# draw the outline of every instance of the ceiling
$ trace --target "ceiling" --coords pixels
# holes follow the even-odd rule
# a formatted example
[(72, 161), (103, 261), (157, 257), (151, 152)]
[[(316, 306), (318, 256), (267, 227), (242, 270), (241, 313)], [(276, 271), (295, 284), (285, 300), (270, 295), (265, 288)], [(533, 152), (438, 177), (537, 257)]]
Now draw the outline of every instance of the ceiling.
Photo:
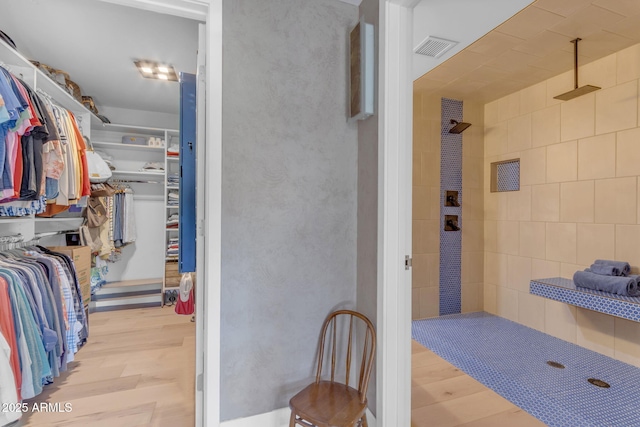
[(579, 64), (583, 65), (640, 42), (640, 0), (537, 0), (517, 14), (453, 56), (414, 81), (414, 91), (486, 103), (573, 69), (573, 44), (569, 42), (579, 36), (582, 40), (579, 44)]
[(195, 73), (198, 35), (198, 21), (92, 0), (20, 0), (2, 8), (0, 15), (0, 28), (14, 40), (20, 52), (30, 59), (37, 60), (52, 67), (66, 71), (81, 88), (84, 95), (91, 95), (98, 107), (103, 106), (177, 114), (179, 110), (179, 85), (175, 82), (167, 82), (142, 78), (133, 63), (133, 59), (147, 59), (171, 63), (178, 72)]

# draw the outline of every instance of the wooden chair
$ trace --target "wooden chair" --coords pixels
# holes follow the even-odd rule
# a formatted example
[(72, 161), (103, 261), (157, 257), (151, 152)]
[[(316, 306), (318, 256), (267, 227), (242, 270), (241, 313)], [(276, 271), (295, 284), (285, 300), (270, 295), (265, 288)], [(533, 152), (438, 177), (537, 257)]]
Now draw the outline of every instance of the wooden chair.
[[(363, 315), (357, 312), (349, 310), (340, 310), (331, 314), (324, 323), (321, 332), (317, 371), (315, 382), (311, 384), (294, 396), (290, 401), (291, 416), (290, 421), (290, 427), (298, 425), (306, 427), (368, 427), (366, 415), (367, 401), (366, 396), (376, 348), (376, 336), (373, 324)], [(345, 361), (345, 384), (336, 381), (336, 367), (343, 364), (336, 362), (340, 356), (338, 348), (338, 318), (348, 322), (348, 337)], [(361, 336), (358, 341), (363, 342), (362, 351), (362, 359), (360, 364), (357, 389), (352, 388), (349, 384), (352, 362), (353, 342), (357, 339), (356, 327), (357, 323), (364, 324), (364, 331), (359, 330)], [(330, 380), (322, 380), (322, 376), (325, 348), (328, 332), (330, 332), (330, 353), (326, 355), (331, 357), (330, 370)]]

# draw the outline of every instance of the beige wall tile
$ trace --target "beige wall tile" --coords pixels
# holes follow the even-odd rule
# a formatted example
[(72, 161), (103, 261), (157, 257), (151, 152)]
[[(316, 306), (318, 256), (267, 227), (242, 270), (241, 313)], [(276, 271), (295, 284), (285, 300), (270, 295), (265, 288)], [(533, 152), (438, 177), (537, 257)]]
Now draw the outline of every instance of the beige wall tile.
[(544, 222), (520, 222), (519, 235), (519, 255), (525, 257), (544, 259), (546, 255), (546, 228)]
[(431, 214), (430, 218), (435, 219), (440, 218), (441, 200), (439, 183), (438, 181), (438, 186), (430, 186), (431, 200), (430, 204), (431, 208)]
[(412, 320), (415, 320), (420, 319), (420, 292), (419, 288), (413, 288), (412, 291)]
[(520, 292), (518, 296), (519, 299), (518, 304), (519, 311), (518, 316), (518, 322), (534, 329), (544, 332), (545, 328), (545, 299), (538, 296), (522, 292)]
[(439, 253), (433, 253), (429, 254), (426, 254), (427, 260), (427, 266), (428, 286), (433, 287), (439, 287), (439, 260), (440, 258)]
[(531, 114), (527, 114), (522, 116), (516, 117), (508, 121), (508, 131), (507, 152), (511, 153), (531, 148)]
[(563, 303), (547, 299), (545, 301), (545, 333), (549, 334), (555, 337), (575, 344), (577, 341), (577, 312), (576, 307)]
[(508, 255), (507, 260), (507, 287), (521, 292), (528, 293), (529, 291), (529, 283), (531, 279), (531, 258)]
[(559, 104), (563, 104), (565, 102), (553, 98), (558, 95), (566, 92), (574, 87), (574, 76), (573, 71), (568, 71), (561, 74), (551, 78), (547, 82), (547, 96), (546, 98), (547, 106)]
[(615, 254), (615, 226), (612, 224), (577, 224), (577, 264), (591, 265), (597, 259), (613, 259)]
[(610, 357), (614, 357), (614, 317), (609, 315), (584, 309), (577, 308), (577, 344)]
[(463, 157), (469, 157), (484, 158), (484, 126), (480, 123), (475, 123), (463, 133)]
[(427, 254), (414, 254), (412, 257), (412, 288), (429, 287), (428, 268), (428, 263)]
[(578, 179), (581, 180), (616, 177), (616, 138), (614, 133), (611, 133), (578, 140)]
[(596, 134), (602, 134), (636, 127), (638, 122), (638, 85), (636, 80), (613, 87), (595, 92), (596, 100)]
[(616, 157), (616, 170), (617, 176), (635, 176), (640, 175), (640, 127), (628, 130), (617, 132)]
[(482, 251), (484, 246), (484, 223), (480, 220), (466, 220), (466, 218), (462, 224), (462, 251), (471, 252), (475, 252)]
[(484, 311), (492, 314), (497, 315), (497, 287), (492, 284), (487, 284), (485, 283), (483, 287), (483, 307)]
[(614, 317), (614, 329), (615, 333), (614, 342), (614, 350), (615, 358), (622, 361), (638, 367), (640, 367), (640, 323), (631, 321), (625, 319)]
[(489, 252), (485, 252), (484, 261), (485, 259), (484, 268), (484, 283), (500, 286), (507, 286), (507, 255)]
[(421, 163), (421, 156), (418, 154), (414, 153), (412, 160), (412, 182), (414, 186), (417, 185), (421, 185), (422, 180), (422, 176), (421, 174), (422, 170)]
[(617, 53), (617, 83), (619, 84), (638, 79), (640, 78), (640, 44), (635, 45), (618, 52)]
[(576, 255), (577, 231), (575, 223), (546, 223), (546, 256), (548, 260), (571, 263), (576, 263)]
[(569, 182), (560, 184), (560, 222), (594, 222), (594, 206), (595, 200), (594, 185), (594, 181), (583, 181), (579, 182)]
[(438, 185), (440, 181), (440, 157), (434, 154), (429, 152), (430, 153), (421, 153), (421, 165), (422, 169), (421, 176), (421, 185), (426, 186), (431, 186)]
[(507, 220), (507, 211), (508, 193), (504, 192), (497, 192), (495, 193), (485, 193), (484, 204), (485, 219), (490, 220)]
[(637, 179), (634, 177), (599, 180), (595, 180), (595, 223), (622, 224), (635, 224), (637, 217)]
[(592, 93), (574, 99), (569, 101), (566, 101), (561, 104), (561, 141), (566, 141), (593, 136), (595, 133), (595, 95)]
[(419, 254), (439, 252), (439, 220), (413, 220), (413, 254)]
[(616, 85), (616, 68), (617, 58), (616, 54), (612, 54), (581, 66), (579, 70), (580, 75), (579, 78), (583, 84), (588, 84), (604, 88), (612, 87)]
[(522, 90), (520, 100), (520, 114), (525, 114), (540, 110), (546, 107), (546, 81), (533, 85)]
[(462, 183), (464, 189), (471, 189), (482, 190), (484, 186), (484, 160), (481, 158), (463, 156)]
[(425, 186), (413, 186), (412, 208), (413, 212), (413, 219), (430, 219), (431, 210), (430, 207), (430, 188)]
[(567, 263), (560, 263), (560, 277), (572, 279), (575, 272), (578, 271), (583, 270), (590, 266), (591, 263), (582, 265), (581, 264)]
[(463, 189), (462, 195), (460, 202), (462, 209), (462, 216), (465, 221), (470, 220), (482, 220), (484, 217), (483, 194), (481, 190), (477, 189)]
[(420, 318), (425, 318), (434, 317), (439, 315), (439, 287), (430, 287), (426, 288), (419, 288), (420, 294)]
[(484, 105), (484, 123), (486, 126), (494, 124), (498, 122), (498, 100), (496, 100)]
[(467, 283), (462, 285), (461, 294), (461, 309), (462, 313), (481, 311), (482, 303), (481, 299), (483, 298), (482, 293), (482, 284), (478, 283)]
[(503, 287), (497, 287), (497, 314), (502, 317), (517, 322), (518, 320), (518, 291), (511, 289)]
[(539, 147), (554, 144), (560, 142), (561, 134), (561, 110), (560, 103), (532, 113), (532, 147)]
[(532, 220), (537, 221), (558, 222), (560, 217), (560, 184), (547, 184), (545, 185), (536, 185), (532, 186)]
[(520, 221), (527, 221), (531, 220), (531, 213), (532, 209), (531, 200), (531, 186), (524, 186), (522, 184), (519, 191), (507, 192), (507, 217), (509, 220)]
[(500, 123), (488, 126), (485, 127), (484, 137), (485, 151), (485, 157), (489, 157), (504, 154), (508, 152), (508, 134), (507, 123)]
[(553, 145), (547, 147), (547, 155), (546, 160), (547, 169), (546, 171), (547, 183), (574, 181), (577, 179), (577, 161), (578, 157), (577, 148), (577, 141), (571, 141)]
[(520, 247), (520, 238), (519, 240), (520, 229), (518, 221), (502, 221), (498, 224), (497, 235), (498, 243), (496, 251), (505, 254), (518, 255), (518, 251)]
[(472, 283), (479, 283), (483, 281), (484, 259), (484, 254), (481, 250), (477, 252), (462, 252), (461, 257), (461, 283), (465, 284)]
[(520, 157), (520, 163), (521, 185), (544, 184), (546, 181), (546, 147), (541, 147), (528, 150), (522, 151)]
[(560, 263), (558, 262), (539, 259), (534, 258), (532, 261), (532, 279), (540, 279), (556, 277), (560, 277)]
[(485, 220), (484, 225), (484, 250), (491, 252), (497, 252), (498, 243), (497, 231), (498, 223), (497, 221)]
[(617, 260), (629, 262), (632, 267), (632, 272), (638, 275), (640, 263), (640, 226), (636, 225), (616, 225), (615, 258)]

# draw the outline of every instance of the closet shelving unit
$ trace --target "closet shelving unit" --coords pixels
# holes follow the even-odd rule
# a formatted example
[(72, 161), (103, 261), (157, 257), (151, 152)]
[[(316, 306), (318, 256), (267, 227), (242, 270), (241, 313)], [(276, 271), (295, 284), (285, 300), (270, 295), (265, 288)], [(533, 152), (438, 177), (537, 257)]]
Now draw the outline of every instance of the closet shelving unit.
[[(27, 58), (0, 39), (0, 65), (15, 75), (19, 77), (33, 89), (50, 97), (59, 105), (72, 112), (78, 120), (83, 134), (90, 137), (92, 128), (98, 128), (104, 126), (101, 120), (68, 92), (30, 62)], [(67, 225), (79, 222), (79, 218), (38, 218), (32, 216), (12, 218), (6, 217), (0, 218), (0, 235), (8, 235), (14, 233), (19, 233), (23, 235), (25, 241), (32, 240), (37, 232), (36, 227), (50, 229), (56, 223)]]
[[(179, 185), (169, 183), (170, 174), (178, 174), (180, 177), (180, 164), (178, 156), (169, 156), (169, 149), (172, 145), (175, 146), (179, 145), (179, 131), (175, 130), (167, 133), (165, 157), (165, 169), (167, 172), (165, 184), (165, 218), (169, 218), (173, 214), (179, 213), (179, 206), (169, 205), (169, 192), (179, 192)], [(171, 238), (178, 238), (179, 234), (179, 228), (169, 228), (165, 226), (165, 272), (163, 286), (163, 295), (166, 290), (179, 288), (178, 262), (177, 259), (168, 261), (166, 252)]]

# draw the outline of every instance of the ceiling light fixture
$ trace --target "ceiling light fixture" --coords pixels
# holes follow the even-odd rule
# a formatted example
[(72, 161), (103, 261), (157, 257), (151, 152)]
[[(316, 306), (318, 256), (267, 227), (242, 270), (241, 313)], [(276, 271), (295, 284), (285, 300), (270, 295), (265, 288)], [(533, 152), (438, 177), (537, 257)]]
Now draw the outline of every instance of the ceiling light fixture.
[(156, 79), (166, 81), (178, 81), (178, 77), (176, 71), (171, 65), (148, 60), (135, 60), (134, 63), (143, 77), (150, 79)]

